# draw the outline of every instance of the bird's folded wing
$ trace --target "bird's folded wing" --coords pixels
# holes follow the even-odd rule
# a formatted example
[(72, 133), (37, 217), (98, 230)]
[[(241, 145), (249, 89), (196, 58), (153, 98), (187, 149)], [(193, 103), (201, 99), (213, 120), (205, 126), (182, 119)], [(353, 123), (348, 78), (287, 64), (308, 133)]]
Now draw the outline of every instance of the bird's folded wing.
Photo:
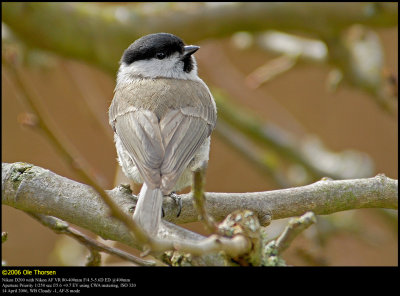
[(160, 123), (161, 135), (164, 141), (165, 152), (163, 161), (161, 166), (162, 184), (162, 189), (168, 192), (172, 190), (178, 179), (195, 155), (199, 148), (210, 134), (212, 129), (211, 125), (202, 117), (203, 111), (201, 107), (197, 110), (192, 110), (193, 106), (169, 111)]
[(161, 187), (161, 180), (160, 169), (164, 156), (164, 148), (158, 120), (154, 113), (148, 110), (140, 110), (134, 109), (121, 115), (115, 120), (115, 127), (118, 132), (117, 133), (123, 145), (135, 163), (142, 177), (147, 184), (152, 187)]

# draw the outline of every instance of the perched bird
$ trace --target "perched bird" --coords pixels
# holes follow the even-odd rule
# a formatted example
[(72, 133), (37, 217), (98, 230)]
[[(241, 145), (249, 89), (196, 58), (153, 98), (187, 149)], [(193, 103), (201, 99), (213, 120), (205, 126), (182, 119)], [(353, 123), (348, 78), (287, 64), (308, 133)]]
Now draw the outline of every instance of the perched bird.
[(193, 55), (200, 47), (186, 44), (177, 36), (167, 33), (157, 33), (144, 36), (132, 43), (124, 52), (121, 58), (113, 100), (109, 109), (109, 121), (114, 131), (114, 138), (119, 162), (125, 175), (137, 183), (143, 183), (133, 217), (140, 227), (150, 235), (156, 235), (160, 225), (163, 197), (190, 185), (192, 178), (192, 172), (207, 164), (209, 158), (210, 136), (216, 124), (217, 112), (214, 100), (206, 84), (198, 77), (196, 60)]

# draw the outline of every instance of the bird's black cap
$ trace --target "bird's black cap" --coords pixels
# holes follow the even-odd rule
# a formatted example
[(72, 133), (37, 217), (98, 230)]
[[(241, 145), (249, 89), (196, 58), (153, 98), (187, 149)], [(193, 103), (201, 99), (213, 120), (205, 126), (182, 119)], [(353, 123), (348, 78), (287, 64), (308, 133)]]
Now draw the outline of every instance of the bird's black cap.
[(185, 53), (185, 45), (183, 41), (178, 37), (172, 34), (168, 33), (156, 33), (154, 34), (150, 34), (142, 37), (133, 42), (126, 50), (125, 50), (120, 62), (129, 65), (136, 61), (149, 59), (157, 57), (157, 55), (161, 54), (165, 57), (168, 57), (174, 53), (178, 52), (183, 55), (182, 61), (184, 62), (183, 71), (184, 71), (189, 73), (193, 68), (193, 60), (191, 56), (198, 48), (193, 50), (193, 49)]
[(139, 60), (150, 59), (155, 57), (157, 53), (163, 53), (167, 57), (176, 52), (183, 53), (184, 49), (184, 42), (178, 37), (172, 34), (166, 33), (157, 33), (144, 36), (138, 39), (129, 46), (125, 51), (122, 57), (121, 62), (129, 65), (134, 62)]

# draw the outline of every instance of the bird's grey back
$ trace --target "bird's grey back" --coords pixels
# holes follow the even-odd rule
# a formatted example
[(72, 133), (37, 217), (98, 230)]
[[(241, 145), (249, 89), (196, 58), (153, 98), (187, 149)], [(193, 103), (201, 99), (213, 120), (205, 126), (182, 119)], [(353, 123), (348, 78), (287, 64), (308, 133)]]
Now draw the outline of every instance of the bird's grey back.
[(207, 122), (214, 127), (216, 120), (216, 114), (213, 100), (206, 85), (202, 81), (184, 80), (180, 80), (177, 84), (173, 79), (165, 78), (144, 78), (131, 81), (131, 83), (119, 84), (115, 89), (115, 95), (109, 111), (110, 122), (115, 120), (118, 116), (125, 113), (133, 107), (137, 109), (143, 109), (152, 111), (160, 121), (169, 110), (173, 110), (188, 107), (192, 107), (198, 109), (203, 109), (203, 114), (196, 114), (196, 116), (200, 116)]

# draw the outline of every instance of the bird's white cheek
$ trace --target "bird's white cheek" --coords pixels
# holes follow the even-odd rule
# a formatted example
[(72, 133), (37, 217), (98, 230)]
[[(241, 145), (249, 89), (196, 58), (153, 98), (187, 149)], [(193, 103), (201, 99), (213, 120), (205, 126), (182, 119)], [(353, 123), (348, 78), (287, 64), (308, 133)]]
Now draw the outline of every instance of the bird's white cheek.
[(183, 69), (184, 64), (176, 57), (172, 56), (172, 57), (161, 60), (156, 59), (136, 61), (130, 65), (121, 64), (118, 74), (117, 78), (118, 82), (125, 83), (129, 83), (138, 76), (152, 78), (160, 77), (169, 78), (181, 79), (188, 80), (198, 80), (197, 73), (197, 68), (194, 64), (194, 69), (189, 73), (184, 72)]

